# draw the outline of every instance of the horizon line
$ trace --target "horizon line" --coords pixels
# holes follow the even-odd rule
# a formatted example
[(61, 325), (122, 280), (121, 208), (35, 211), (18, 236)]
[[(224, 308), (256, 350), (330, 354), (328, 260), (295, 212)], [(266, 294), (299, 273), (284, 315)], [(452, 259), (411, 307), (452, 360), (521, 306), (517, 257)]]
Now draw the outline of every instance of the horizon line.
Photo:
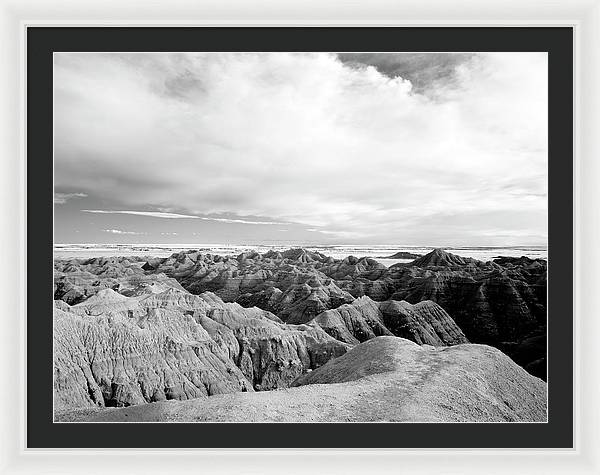
[[(394, 247), (417, 248), (460, 248), (479, 249), (524, 248), (543, 248), (547, 249), (548, 245), (521, 244), (497, 246), (475, 245), (430, 245), (426, 244), (420, 245), (390, 244), (363, 244), (341, 243), (297, 243), (298, 245), (316, 247), (346, 247), (350, 246), (361, 247)], [(80, 245), (125, 246), (150, 246), (154, 245), (169, 246), (282, 246), (295, 243), (292, 240), (286, 243), (281, 241), (281, 244), (271, 243), (208, 243), (163, 243), (159, 242), (151, 243), (104, 243), (90, 242), (68, 243), (53, 243), (53, 247), (57, 245), (68, 245), (75, 246)]]

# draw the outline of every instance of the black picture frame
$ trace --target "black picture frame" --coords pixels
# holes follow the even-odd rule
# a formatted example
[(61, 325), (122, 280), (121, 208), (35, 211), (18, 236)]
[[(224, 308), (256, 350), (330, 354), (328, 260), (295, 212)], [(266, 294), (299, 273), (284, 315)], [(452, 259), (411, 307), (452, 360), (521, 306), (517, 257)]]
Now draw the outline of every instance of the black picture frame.
[[(27, 415), (27, 448), (414, 448), (573, 448), (573, 78), (573, 29), (569, 27), (309, 27), (30, 27), (26, 33), (27, 193)], [(548, 423), (426, 423), (302, 423), (178, 423), (172, 426), (161, 423), (53, 423), (52, 364), (53, 153), (52, 95), (53, 53), (67, 51), (156, 51), (310, 51), (397, 52), (548, 51), (549, 74), (548, 247), (548, 397)]]

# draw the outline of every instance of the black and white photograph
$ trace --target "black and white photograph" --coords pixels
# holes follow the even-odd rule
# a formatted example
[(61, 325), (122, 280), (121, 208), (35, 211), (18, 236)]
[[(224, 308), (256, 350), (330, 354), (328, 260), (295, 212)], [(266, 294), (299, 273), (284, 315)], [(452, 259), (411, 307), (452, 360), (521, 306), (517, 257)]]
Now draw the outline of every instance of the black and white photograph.
[(100, 422), (463, 423), (545, 423), (548, 419), (547, 296), (548, 244), (548, 52), (173, 52), (54, 52), (53, 59), (53, 416), (56, 423)]

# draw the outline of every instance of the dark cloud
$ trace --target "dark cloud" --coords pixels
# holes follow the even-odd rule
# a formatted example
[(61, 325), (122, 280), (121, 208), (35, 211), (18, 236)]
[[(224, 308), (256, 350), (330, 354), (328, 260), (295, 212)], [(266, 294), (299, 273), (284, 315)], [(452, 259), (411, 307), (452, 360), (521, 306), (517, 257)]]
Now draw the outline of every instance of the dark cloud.
[(138, 54), (101, 54), (107, 61), (116, 63), (119, 67), (123, 67), (130, 71), (135, 72), (143, 79), (150, 82), (149, 86), (156, 94), (170, 98), (185, 100), (194, 94), (206, 92), (205, 87), (199, 75), (193, 71), (193, 62), (190, 55), (178, 53), (164, 53)]
[(472, 59), (477, 55), (473, 53), (346, 53), (339, 53), (339, 57), (342, 62), (356, 66), (373, 66), (380, 72), (392, 78), (399, 76), (412, 82), (414, 92), (429, 95), (435, 95), (437, 89), (441, 84), (445, 87), (456, 87), (456, 68)]
[(180, 73), (170, 76), (165, 79), (164, 84), (165, 91), (167, 95), (178, 98), (183, 99), (187, 97), (192, 93), (204, 92), (203, 82), (191, 71), (185, 70)]

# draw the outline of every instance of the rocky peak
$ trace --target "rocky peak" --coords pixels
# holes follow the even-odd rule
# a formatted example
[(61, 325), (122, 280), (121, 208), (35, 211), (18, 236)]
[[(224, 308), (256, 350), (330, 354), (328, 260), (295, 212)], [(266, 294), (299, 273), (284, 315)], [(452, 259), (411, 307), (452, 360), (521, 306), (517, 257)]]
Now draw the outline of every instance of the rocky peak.
[(480, 264), (481, 262), (475, 259), (470, 258), (466, 258), (447, 252), (440, 248), (437, 248), (429, 253), (413, 261), (411, 265), (419, 267), (448, 267), (465, 266), (471, 264)]

